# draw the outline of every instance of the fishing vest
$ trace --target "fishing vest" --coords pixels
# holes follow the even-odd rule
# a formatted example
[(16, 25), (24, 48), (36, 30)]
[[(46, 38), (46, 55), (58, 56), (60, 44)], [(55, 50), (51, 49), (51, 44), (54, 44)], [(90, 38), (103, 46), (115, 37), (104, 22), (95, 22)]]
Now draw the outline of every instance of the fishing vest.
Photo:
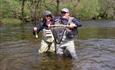
[(43, 40), (48, 43), (52, 43), (54, 41), (54, 37), (52, 31), (49, 29), (43, 29)]

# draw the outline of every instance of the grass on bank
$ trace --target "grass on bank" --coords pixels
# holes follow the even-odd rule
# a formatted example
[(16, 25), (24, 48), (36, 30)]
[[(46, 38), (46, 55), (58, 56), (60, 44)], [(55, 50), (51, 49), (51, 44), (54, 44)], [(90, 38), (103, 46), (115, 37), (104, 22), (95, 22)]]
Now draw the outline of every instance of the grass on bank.
[(17, 24), (15, 25), (20, 24), (23, 22), (19, 19), (13, 18), (1, 18), (0, 20), (0, 24), (13, 24), (11, 25), (15, 24), (13, 25)]

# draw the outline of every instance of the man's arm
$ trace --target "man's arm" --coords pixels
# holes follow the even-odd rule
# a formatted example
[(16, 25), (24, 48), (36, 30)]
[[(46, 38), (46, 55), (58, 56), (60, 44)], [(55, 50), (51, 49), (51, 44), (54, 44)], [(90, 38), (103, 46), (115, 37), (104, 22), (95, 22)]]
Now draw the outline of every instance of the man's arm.
[(44, 22), (39, 22), (33, 29), (33, 35), (36, 35), (37, 34), (44, 28), (43, 23)]
[(77, 27), (81, 27), (82, 26), (80, 22), (81, 21), (75, 18), (74, 17), (72, 21)]

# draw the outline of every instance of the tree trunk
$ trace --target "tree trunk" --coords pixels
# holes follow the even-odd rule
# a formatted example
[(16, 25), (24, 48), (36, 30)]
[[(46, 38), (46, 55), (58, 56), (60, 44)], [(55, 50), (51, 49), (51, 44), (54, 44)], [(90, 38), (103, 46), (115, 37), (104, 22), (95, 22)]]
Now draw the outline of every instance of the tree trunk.
[(35, 24), (37, 24), (37, 19), (38, 21), (37, 17), (37, 13), (39, 5), (42, 0), (33, 0), (32, 3), (31, 12), (31, 16), (33, 24), (37, 25)]
[(58, 16), (59, 12), (60, 0), (55, 1), (57, 2), (57, 8), (56, 6), (57, 10), (57, 14)]
[(24, 10), (25, 0), (22, 0), (21, 11), (21, 18), (24, 23)]

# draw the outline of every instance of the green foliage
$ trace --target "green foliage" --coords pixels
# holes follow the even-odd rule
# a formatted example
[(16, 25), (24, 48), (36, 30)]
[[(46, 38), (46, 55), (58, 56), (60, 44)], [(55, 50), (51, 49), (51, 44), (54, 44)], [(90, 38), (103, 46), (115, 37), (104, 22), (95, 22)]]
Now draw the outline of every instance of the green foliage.
[(3, 24), (20, 24), (21, 22), (21, 20), (12, 18), (2, 18), (1, 21)]
[(115, 19), (115, 1), (113, 0), (99, 0), (100, 6), (101, 6), (100, 15), (102, 18), (110, 18)]
[(61, 3), (60, 8), (66, 7), (70, 9), (72, 13), (73, 16), (83, 19), (89, 19), (96, 18), (94, 19), (98, 18), (100, 11), (99, 1), (97, 0), (89, 0), (91, 1), (87, 0), (80, 0), (79, 4), (78, 2), (77, 4), (76, 0), (69, 2)]
[(1, 10), (0, 12), (2, 13), (0, 15), (2, 18), (7, 17), (13, 17), (16, 13), (17, 12), (19, 11), (19, 7), (20, 7), (18, 2), (14, 0), (10, 1), (11, 0), (1, 0), (0, 2), (1, 8), (0, 6)]
[(99, 12), (100, 8), (98, 0), (89, 0), (91, 1), (87, 0), (81, 0), (79, 8), (80, 7), (79, 11), (78, 9), (79, 16), (80, 18), (87, 19), (91, 19), (95, 17), (96, 18), (99, 14)]
[[(77, 3), (78, 0), (60, 0), (59, 9), (66, 7), (70, 9), (72, 15), (81, 19), (89, 19), (96, 18), (94, 19), (106, 18), (110, 18), (115, 19), (115, 1), (113, 0), (79, 0), (79, 3), (78, 1)], [(30, 19), (34, 13), (34, 12), (31, 11), (34, 10), (33, 7), (36, 6), (36, 11), (35, 16), (36, 17), (40, 18), (41, 17), (44, 10), (48, 10), (52, 11), (53, 14), (57, 14), (57, 11), (56, 0), (29, 0), (25, 0), (24, 11), (24, 18), (28, 18)], [(1, 4), (0, 11), (0, 18), (20, 18), (21, 14), (21, 6), (22, 8), (21, 4), (23, 0), (0, 0), (0, 6)], [(36, 5), (38, 1), (41, 1), (37, 4), (39, 5), (37, 7)], [(36, 1), (35, 3), (33, 2)]]

